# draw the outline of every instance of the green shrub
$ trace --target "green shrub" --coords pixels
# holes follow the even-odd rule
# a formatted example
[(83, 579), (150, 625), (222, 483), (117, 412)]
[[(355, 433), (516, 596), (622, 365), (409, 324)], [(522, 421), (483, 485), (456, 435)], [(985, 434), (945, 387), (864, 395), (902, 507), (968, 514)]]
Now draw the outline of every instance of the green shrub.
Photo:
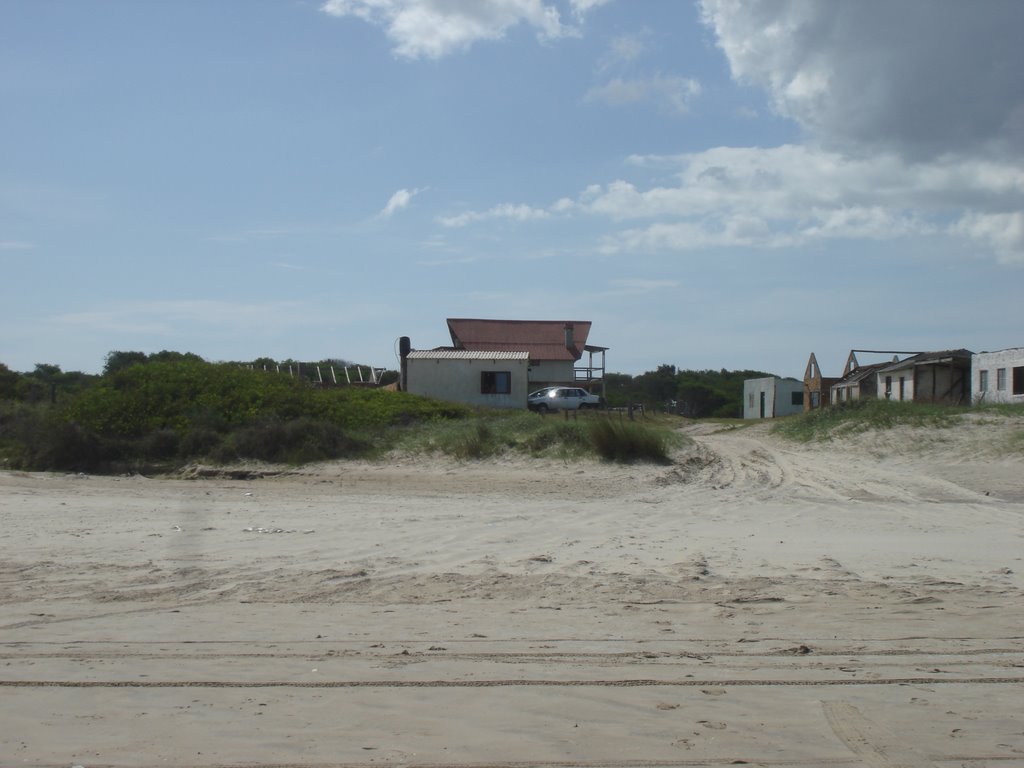
[(200, 458), (212, 456), (222, 443), (222, 435), (216, 431), (202, 426), (198, 426), (187, 431), (180, 439), (179, 446), (180, 455), (185, 458)]
[(298, 464), (315, 461), (363, 456), (370, 452), (374, 446), (370, 441), (347, 432), (337, 425), (306, 417), (287, 421), (270, 421), (249, 425), (233, 432), (214, 450), (214, 458), (224, 462), (240, 459), (255, 459), (278, 463)]
[(848, 433), (887, 429), (902, 425), (947, 427), (952, 426), (967, 412), (966, 408), (938, 404), (865, 398), (860, 400), (850, 401), (788, 417), (774, 425), (774, 431), (785, 437), (805, 442), (833, 437)]
[(599, 456), (608, 460), (620, 462), (646, 461), (656, 463), (668, 463), (668, 439), (664, 432), (632, 422), (609, 419), (596, 419), (589, 424), (589, 435), (592, 445)]

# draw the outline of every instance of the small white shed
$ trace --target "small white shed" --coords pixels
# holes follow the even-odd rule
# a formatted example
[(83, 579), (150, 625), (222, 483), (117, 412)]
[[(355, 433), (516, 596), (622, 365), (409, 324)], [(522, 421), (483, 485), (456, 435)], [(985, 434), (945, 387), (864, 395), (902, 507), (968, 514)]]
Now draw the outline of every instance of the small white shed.
[(505, 408), (526, 408), (528, 392), (529, 353), (524, 351), (474, 351), (462, 349), (411, 350), (406, 359), (406, 389), (411, 393), (443, 400), (478, 406)]
[(772, 418), (795, 414), (802, 412), (804, 401), (804, 383), (793, 378), (765, 377), (767, 378), (744, 380), (744, 419)]

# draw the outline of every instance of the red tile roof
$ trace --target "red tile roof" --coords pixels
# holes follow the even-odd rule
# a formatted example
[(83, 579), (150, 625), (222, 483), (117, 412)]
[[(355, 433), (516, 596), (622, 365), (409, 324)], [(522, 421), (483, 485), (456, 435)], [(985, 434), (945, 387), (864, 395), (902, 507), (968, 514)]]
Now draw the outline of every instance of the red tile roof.
[[(528, 351), (532, 360), (541, 361), (559, 361), (578, 360), (587, 341), (591, 325), (591, 321), (537, 321), (474, 319), (449, 319), (447, 321), (454, 347), (477, 351)], [(567, 349), (565, 344), (566, 326), (572, 326), (573, 349)]]

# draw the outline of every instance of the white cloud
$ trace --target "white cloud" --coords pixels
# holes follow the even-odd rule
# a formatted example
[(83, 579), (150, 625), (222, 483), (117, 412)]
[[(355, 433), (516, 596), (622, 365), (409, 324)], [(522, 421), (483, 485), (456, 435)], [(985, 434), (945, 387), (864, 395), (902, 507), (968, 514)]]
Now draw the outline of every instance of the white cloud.
[(414, 196), (420, 193), (422, 189), (413, 189), (411, 190), (403, 188), (398, 190), (393, 194), (384, 208), (378, 213), (378, 218), (387, 218), (393, 215), (394, 213), (407, 207)]
[(965, 238), (986, 253), (993, 253), (1002, 264), (1024, 264), (1024, 160), (998, 163), (984, 158), (948, 155), (933, 162), (911, 162), (892, 152), (856, 157), (811, 146), (787, 145), (771, 148), (714, 148), (703, 152), (668, 156), (631, 156), (630, 165), (668, 175), (673, 182), (642, 187), (623, 179), (587, 186), (575, 199), (563, 198), (546, 208), (506, 203), (481, 212), (472, 211), (440, 219), (441, 224), (452, 228), (500, 218), (520, 222), (586, 214), (607, 221), (610, 230), (601, 237), (601, 251), (607, 253), (738, 247), (775, 249), (831, 240), (884, 240), (945, 234)]
[[(718, 148), (688, 155), (630, 158), (632, 165), (674, 171), (676, 183), (642, 189), (623, 179), (601, 186), (590, 185), (578, 198), (576, 208), (615, 222), (648, 220), (652, 223), (608, 235), (603, 242), (603, 251), (678, 250), (725, 246), (778, 248), (837, 238), (878, 240), (949, 233), (971, 239), (1007, 264), (1024, 262), (1024, 161), (1014, 165), (967, 157), (946, 157), (935, 163), (911, 163), (892, 153), (855, 158), (817, 148), (789, 145), (775, 148)], [(960, 222), (950, 229), (950, 220)]]
[(690, 78), (657, 74), (648, 78), (614, 78), (602, 85), (591, 88), (584, 97), (587, 102), (600, 102), (613, 106), (649, 102), (667, 106), (670, 110), (680, 113), (688, 111), (690, 102), (701, 93), (701, 87), (698, 81)]
[(596, 8), (604, 5), (612, 0), (569, 0), (572, 8), (576, 15), (582, 15)]
[(623, 35), (612, 40), (608, 51), (599, 63), (598, 70), (603, 71), (615, 67), (629, 64), (636, 60), (647, 50), (646, 33), (642, 35)]
[(952, 232), (985, 244), (995, 252), (999, 261), (1004, 264), (1024, 266), (1024, 213), (1019, 212), (999, 214), (988, 214), (970, 213), (965, 216), (951, 228)]
[[(336, 17), (351, 16), (375, 25), (384, 27), (397, 55), (410, 59), (427, 58), (436, 59), (467, 48), (477, 41), (501, 39), (510, 28), (525, 23), (534, 28), (541, 39), (548, 40), (578, 34), (578, 30), (571, 24), (564, 23), (557, 6), (545, 0), (325, 0), (321, 6), (322, 11)], [(592, 9), (604, 4), (608, 0), (570, 0), (571, 15), (579, 21)]]
[(532, 207), (524, 204), (503, 203), (482, 212), (467, 212), (453, 216), (440, 218), (440, 223), (447, 227), (463, 227), (476, 222), (498, 219), (505, 219), (522, 222), (549, 218), (552, 214), (545, 209)]
[(1024, 23), (1024, 4), (1010, 0), (979, 3), (925, 0), (858, 0), (854, 2), (808, 2), (804, 0), (701, 0), (704, 21), (712, 28), (737, 80), (766, 88), (779, 112), (796, 120), (825, 145), (852, 148), (882, 148), (917, 159), (984, 151), (1018, 156), (1024, 153), (1024, 51), (1020, 38)]
[(0, 251), (15, 251), (30, 250), (36, 247), (34, 243), (23, 241), (0, 241)]

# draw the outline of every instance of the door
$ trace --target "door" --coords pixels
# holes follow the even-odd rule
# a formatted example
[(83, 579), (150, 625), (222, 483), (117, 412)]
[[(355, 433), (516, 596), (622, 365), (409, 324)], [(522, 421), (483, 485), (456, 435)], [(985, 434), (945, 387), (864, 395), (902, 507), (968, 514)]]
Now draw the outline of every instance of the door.
[(760, 418), (765, 418), (765, 413), (766, 393), (761, 391), (760, 396)]

